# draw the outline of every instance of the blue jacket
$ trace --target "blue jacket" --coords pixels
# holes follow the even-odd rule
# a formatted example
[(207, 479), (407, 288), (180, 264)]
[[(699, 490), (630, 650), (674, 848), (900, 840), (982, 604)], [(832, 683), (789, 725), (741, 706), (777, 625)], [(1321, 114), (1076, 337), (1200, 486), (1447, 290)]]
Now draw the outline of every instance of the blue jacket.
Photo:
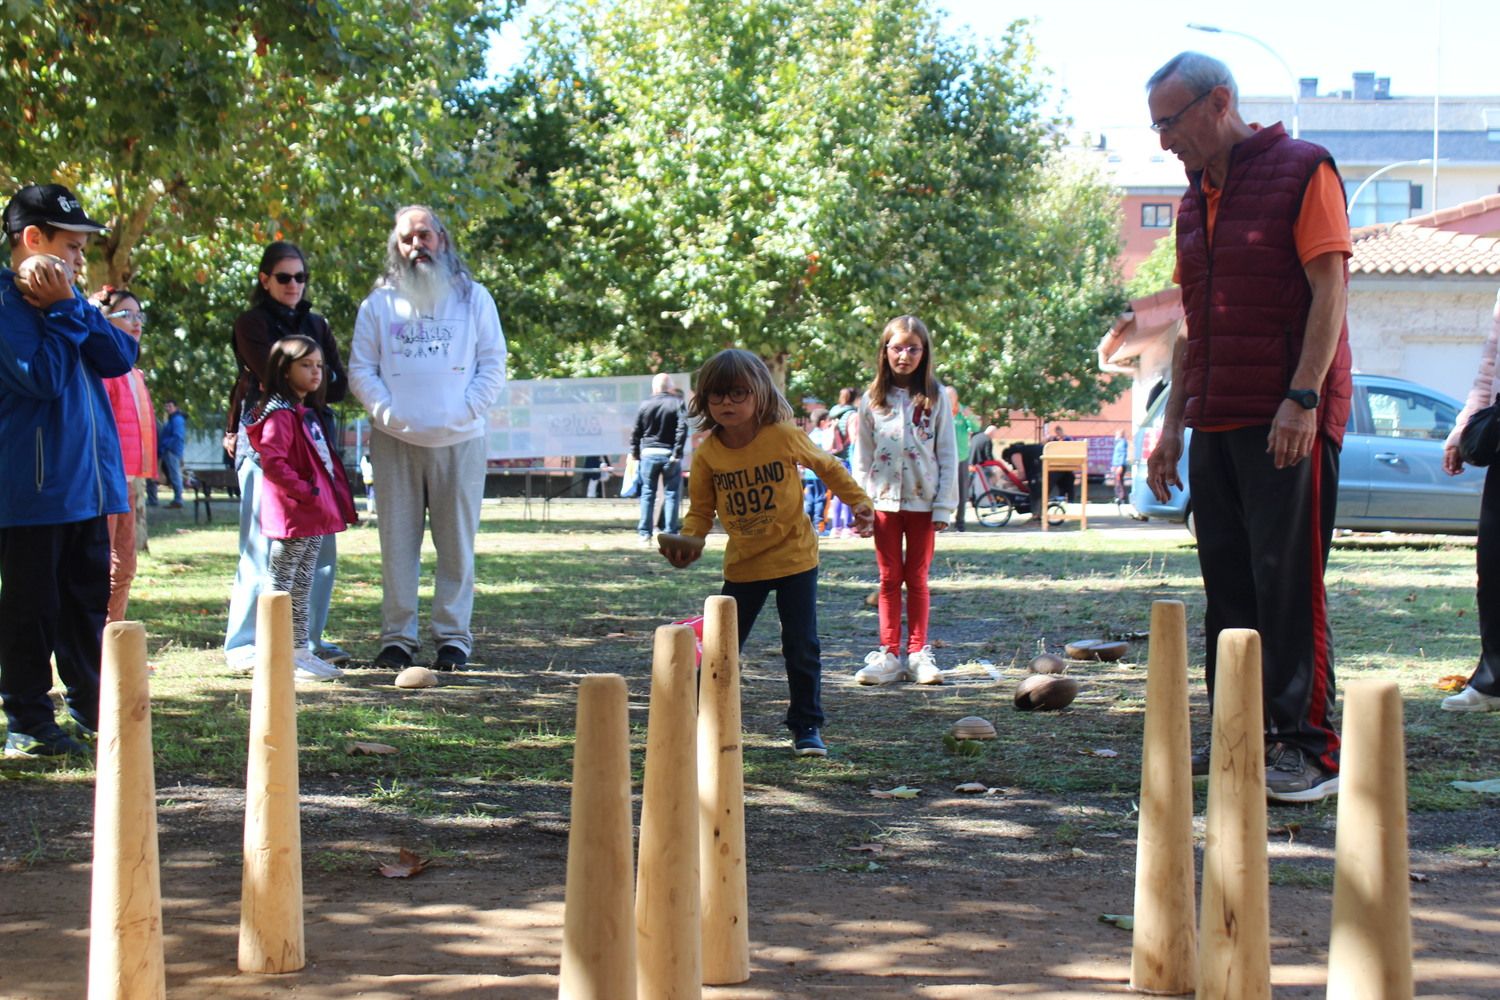
[(176, 454), (180, 459), (185, 452), (186, 430), (186, 419), (183, 413), (179, 411), (167, 417), (160, 426), (158, 434), (158, 455)]
[(120, 446), (111, 407), (101, 379), (126, 374), (138, 358), (138, 344), (75, 291), (74, 297), (39, 310), (24, 300), (16, 287), (13, 270), (0, 268), (0, 471), (0, 528), (69, 523), (129, 510)]

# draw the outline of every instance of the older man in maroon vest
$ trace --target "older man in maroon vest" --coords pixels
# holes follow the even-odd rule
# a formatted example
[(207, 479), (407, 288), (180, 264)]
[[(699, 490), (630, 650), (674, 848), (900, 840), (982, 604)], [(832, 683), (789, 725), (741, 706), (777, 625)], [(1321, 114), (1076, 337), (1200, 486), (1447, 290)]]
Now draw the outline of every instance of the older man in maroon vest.
[[(1188, 466), (1206, 600), (1207, 675), (1212, 698), (1218, 632), (1226, 628), (1254, 628), (1262, 637), (1268, 797), (1279, 801), (1312, 802), (1337, 792), (1339, 737), (1332, 724), (1334, 680), (1323, 579), (1336, 505), (1339, 453), (1349, 412), (1351, 385), (1345, 304), (1350, 241), (1342, 183), (1327, 150), (1289, 137), (1281, 125), (1248, 125), (1238, 113), (1236, 83), (1223, 63), (1197, 53), (1182, 53), (1167, 63), (1148, 82), (1148, 106), (1162, 146), (1183, 161), (1190, 182), (1177, 221), (1177, 279), (1181, 285), (1187, 322), (1173, 354), (1172, 389), (1160, 442), (1148, 460), (1148, 484), (1163, 501), (1176, 480), (1185, 426), (1194, 428)], [(1195, 754), (1194, 772), (1207, 773), (1206, 751)]]

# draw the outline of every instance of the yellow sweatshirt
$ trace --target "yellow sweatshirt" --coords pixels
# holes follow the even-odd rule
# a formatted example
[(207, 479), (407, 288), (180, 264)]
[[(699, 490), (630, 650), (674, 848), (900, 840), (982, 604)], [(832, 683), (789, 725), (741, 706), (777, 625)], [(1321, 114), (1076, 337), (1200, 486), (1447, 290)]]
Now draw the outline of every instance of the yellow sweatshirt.
[(762, 426), (750, 443), (738, 449), (725, 446), (715, 432), (694, 450), (690, 476), (690, 508), (683, 524), (683, 534), (701, 537), (709, 533), (716, 513), (729, 537), (723, 568), (724, 578), (734, 583), (774, 579), (807, 571), (818, 565), (818, 540), (803, 506), (803, 484), (797, 465), (812, 469), (850, 507), (871, 502), (839, 460), (813, 443), (806, 433), (790, 422)]

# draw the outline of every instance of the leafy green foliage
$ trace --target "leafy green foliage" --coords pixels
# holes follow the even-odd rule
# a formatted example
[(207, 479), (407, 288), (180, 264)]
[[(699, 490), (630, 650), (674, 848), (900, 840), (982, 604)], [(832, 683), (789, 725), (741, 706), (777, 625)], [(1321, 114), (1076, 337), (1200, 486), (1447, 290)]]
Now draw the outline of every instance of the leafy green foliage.
[(515, 211), (477, 225), (473, 235), (487, 247), (485, 277), (522, 315), (520, 374), (600, 374), (651, 367), (689, 369), (729, 343), (755, 350), (786, 378), (791, 395), (865, 381), (875, 338), (887, 318), (907, 311), (923, 316), (937, 335), (941, 375), (976, 388), (977, 402), (1048, 406), (1062, 395), (1082, 409), (1098, 390), (1090, 348), (1119, 298), (1113, 281), (1114, 209), (1102, 184), (1072, 178), (1056, 155), (1058, 124), (1041, 113), (1042, 90), (1023, 28), (1014, 25), (996, 51), (941, 36), (933, 7), (921, 0), (737, 0), (709, 3), (674, 0), (573, 0), (557, 4), (535, 29), (534, 59), (496, 99), (527, 151), (522, 163), (529, 196)]
[(1157, 241), (1151, 253), (1139, 266), (1127, 285), (1127, 293), (1132, 299), (1151, 295), (1172, 285), (1176, 262), (1175, 243), (1175, 221), (1172, 231)]
[(176, 397), (198, 416), (222, 404), (233, 370), (227, 339), (234, 315), (244, 308), (262, 244), (279, 237), (298, 241), (311, 258), (315, 300), (340, 332), (352, 325), (354, 307), (376, 272), (391, 210), (402, 201), (420, 201), (461, 213), (503, 188), (507, 164), (500, 127), (474, 98), (474, 81), (482, 75), (487, 33), (502, 21), (507, 4), (487, 0), (434, 0), (416, 5), (388, 0), (309, 3), (292, 0), (160, 0), (156, 2), (12, 2), (0, 46), (0, 90), (11, 113), (0, 119), (0, 181), (9, 187), (56, 180), (78, 189), (91, 213), (111, 225), (89, 267), (88, 285), (140, 283), (154, 317), (146, 348), (154, 391)]

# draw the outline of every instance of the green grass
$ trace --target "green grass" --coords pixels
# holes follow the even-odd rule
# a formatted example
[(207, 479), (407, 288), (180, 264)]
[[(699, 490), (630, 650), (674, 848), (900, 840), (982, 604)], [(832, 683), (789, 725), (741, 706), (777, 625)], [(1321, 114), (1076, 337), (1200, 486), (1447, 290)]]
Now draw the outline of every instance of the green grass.
[[(1089, 799), (1095, 811), (1087, 817), (1063, 816), (1048, 836), (1054, 848), (1075, 847), (1092, 832), (1134, 828), (1147, 644), (1137, 640), (1122, 663), (1073, 667), (1084, 686), (1077, 702), (1064, 713), (1015, 713), (1009, 695), (1032, 655), (1074, 639), (1147, 629), (1152, 600), (1177, 599), (1187, 604), (1195, 732), (1206, 732), (1202, 671), (1202, 598), (1195, 550), (1185, 533), (1153, 530), (1041, 533), (1015, 527), (942, 537), (932, 571), (934, 635), (943, 667), (988, 660), (1005, 675), (997, 685), (977, 665), (941, 688), (856, 689), (847, 678), (875, 642), (876, 614), (863, 602), (876, 580), (869, 543), (836, 543), (824, 549), (819, 608), (832, 755), (823, 761), (793, 758), (780, 722), (786, 696), (773, 606), (766, 609), (745, 650), (745, 778), (748, 788), (792, 812), (863, 802), (870, 788), (921, 787), (928, 798), (970, 780), (1061, 803)], [(551, 523), (524, 522), (515, 504), (487, 505), (478, 544), (474, 666), (430, 691), (398, 691), (383, 672), (351, 671), (344, 681), (298, 689), (302, 784), (406, 816), (488, 818), (565, 804), (571, 778), (576, 679), (581, 673), (620, 672), (630, 682), (635, 776), (639, 781), (653, 629), (696, 613), (718, 587), (723, 537), (714, 537), (701, 564), (681, 572), (636, 545), (629, 505), (555, 505)], [(1500, 749), (1500, 718), (1454, 717), (1438, 711), (1438, 677), (1469, 672), (1478, 649), (1472, 540), (1420, 540), (1413, 543), (1356, 537), (1337, 542), (1326, 579), (1340, 684), (1357, 677), (1395, 680), (1404, 695), (1411, 809), (1443, 811), (1476, 808), (1478, 797), (1451, 789), (1450, 780), (1493, 776)], [(236, 554), (233, 524), (194, 527), (179, 521), (156, 526), (135, 583), (130, 613), (149, 627), (158, 787), (242, 787), (248, 734), (250, 679), (226, 670), (219, 650)], [(328, 635), (361, 658), (378, 651), (380, 572), (376, 532), (362, 525), (340, 536), (339, 577)], [(63, 786), (88, 782), (90, 770), (6, 761), (0, 781)], [(950, 723), (968, 714), (994, 721), (999, 739), (956, 752), (942, 740)], [(351, 756), (347, 745), (357, 740), (391, 744), (395, 756)], [(828, 859), (847, 871), (868, 871), (866, 856)], [(423, 611), (429, 606), (432, 552), (425, 552)], [(1331, 822), (1334, 805), (1296, 809)], [(1095, 748), (1116, 750), (1116, 758), (1084, 755)], [(325, 862), (339, 867), (356, 861), (338, 854)]]

